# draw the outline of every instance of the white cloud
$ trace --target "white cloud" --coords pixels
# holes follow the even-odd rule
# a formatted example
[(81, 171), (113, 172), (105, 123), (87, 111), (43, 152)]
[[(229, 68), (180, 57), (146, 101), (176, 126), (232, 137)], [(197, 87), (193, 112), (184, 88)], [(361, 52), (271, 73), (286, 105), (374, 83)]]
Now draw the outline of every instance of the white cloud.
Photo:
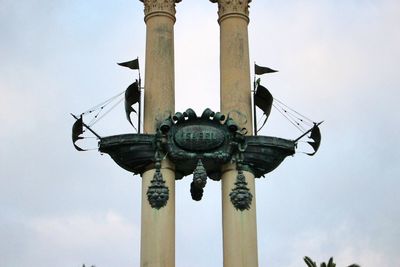
[(105, 213), (107, 214), (93, 215), (76, 215), (61, 217), (38, 218), (29, 223), (32, 229), (47, 242), (72, 248), (81, 246), (88, 247), (95, 245), (99, 242), (103, 243), (117, 243), (123, 239), (137, 237), (138, 232), (135, 231), (135, 227), (127, 222), (120, 216), (112, 212)]
[[(70, 215), (56, 217), (52, 216), (35, 218), (27, 222), (27, 226), (30, 231), (29, 248), (26, 252), (28, 254), (21, 254), (16, 266), (29, 266), (29, 262), (35, 262), (43, 266), (51, 266), (54, 262), (59, 266), (81, 266), (82, 263), (91, 264), (98, 266), (113, 266), (118, 265), (123, 266), (128, 265), (135, 266), (133, 263), (138, 261), (139, 251), (139, 246), (138, 242), (140, 234), (139, 227), (128, 221), (120, 215), (110, 211), (106, 213)], [(9, 266), (6, 261), (5, 266)]]

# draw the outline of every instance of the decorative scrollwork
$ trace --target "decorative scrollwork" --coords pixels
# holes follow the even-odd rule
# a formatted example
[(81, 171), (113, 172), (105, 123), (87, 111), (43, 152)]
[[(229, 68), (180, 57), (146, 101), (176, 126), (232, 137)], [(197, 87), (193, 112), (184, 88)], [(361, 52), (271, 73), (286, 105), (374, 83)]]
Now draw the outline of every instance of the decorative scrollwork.
[(140, 0), (144, 5), (144, 9), (145, 17), (146, 17), (155, 12), (159, 12), (166, 13), (173, 17), (175, 20), (175, 15), (176, 11), (175, 8), (175, 4), (181, 2), (181, 0)]
[[(243, 156), (247, 146), (244, 134), (244, 129), (240, 128), (234, 119), (219, 112), (215, 112), (207, 108), (199, 118), (194, 110), (189, 108), (184, 112), (177, 112), (160, 123), (158, 129), (157, 150), (164, 153), (175, 166), (175, 170), (178, 175), (176, 179), (180, 179), (184, 176), (193, 174), (193, 180), (190, 187), (192, 199), (198, 201), (202, 198), (208, 175), (214, 180), (220, 180), (221, 165), (234, 161), (240, 166), (239, 171), (239, 176), (243, 176), (243, 179), (239, 177), (237, 184), (237, 192), (232, 195), (237, 207), (242, 210), (248, 207), (242, 208), (241, 199), (243, 193), (247, 188), (243, 173)], [(249, 192), (245, 197), (245, 202), (250, 207), (252, 195)]]
[(218, 10), (219, 20), (221, 20), (224, 16), (232, 14), (237, 14), (243, 16), (245, 16), (248, 21), (249, 9), (249, 4), (252, 0), (209, 0), (213, 3), (218, 3)]

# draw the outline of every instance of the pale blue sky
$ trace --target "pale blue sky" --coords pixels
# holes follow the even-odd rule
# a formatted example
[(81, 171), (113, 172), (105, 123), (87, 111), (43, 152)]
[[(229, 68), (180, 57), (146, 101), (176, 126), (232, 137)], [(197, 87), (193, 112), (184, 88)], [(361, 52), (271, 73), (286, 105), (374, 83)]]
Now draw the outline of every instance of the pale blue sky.
[[(400, 199), (398, 191), (400, 185), (398, 91), (400, 84), (399, 68), (400, 56), (400, 2), (394, 0), (370, 1), (289, 1), (260, 0), (251, 2), (249, 32), (251, 61), (278, 69), (279, 73), (261, 78), (274, 96), (315, 120), (323, 120), (321, 149), (313, 159), (300, 153), (289, 158), (275, 171), (257, 182), (258, 243), (260, 267), (305, 266), (301, 258), (307, 254), (319, 262), (334, 256), (339, 267), (356, 261), (364, 267), (387, 266), (400, 266)], [(0, 265), (5, 267), (46, 266), (70, 267), (94, 264), (98, 267), (139, 266), (140, 226), (140, 178), (121, 169), (107, 156), (95, 152), (78, 153), (73, 148), (70, 138), (72, 122), (68, 112), (78, 113), (125, 89), (133, 78), (132, 73), (114, 64), (138, 56), (144, 69), (145, 28), (142, 3), (136, 0), (96, 1), (0, 0), (0, 121), (2, 126), (0, 160)], [(177, 21), (175, 26), (176, 110), (180, 112), (191, 106), (200, 113), (206, 106), (219, 111), (219, 31), (217, 21), (217, 6), (208, 1), (185, 0), (177, 5)], [(176, 211), (176, 267), (222, 266), (220, 183), (209, 181), (202, 202), (192, 202), (189, 191), (190, 177), (177, 182)], [(102, 135), (131, 132), (121, 107), (95, 129)], [(272, 113), (270, 121), (261, 134), (293, 138), (299, 134), (276, 113)]]

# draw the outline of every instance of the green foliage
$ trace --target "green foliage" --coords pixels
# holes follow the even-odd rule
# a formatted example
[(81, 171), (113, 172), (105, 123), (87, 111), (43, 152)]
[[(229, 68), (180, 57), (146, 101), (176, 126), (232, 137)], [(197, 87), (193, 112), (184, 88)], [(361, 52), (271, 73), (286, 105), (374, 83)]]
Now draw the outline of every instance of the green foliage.
[[(318, 266), (316, 262), (312, 261), (312, 259), (306, 256), (305, 255), (304, 260), (308, 267), (318, 267)], [(323, 262), (320, 265), (320, 267), (336, 267), (336, 264), (334, 262), (332, 256), (327, 263)], [(352, 264), (347, 267), (361, 267), (360, 265), (356, 264)]]
[(306, 263), (308, 267), (317, 267), (317, 264), (310, 259), (312, 258), (310, 258), (306, 256), (305, 255), (304, 260)]

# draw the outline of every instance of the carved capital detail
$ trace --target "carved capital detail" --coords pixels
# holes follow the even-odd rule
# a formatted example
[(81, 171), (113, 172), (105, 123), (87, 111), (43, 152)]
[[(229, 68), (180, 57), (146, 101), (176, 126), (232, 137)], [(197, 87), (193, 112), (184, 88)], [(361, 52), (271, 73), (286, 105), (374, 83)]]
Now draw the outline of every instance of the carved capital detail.
[(145, 20), (151, 15), (152, 15), (156, 13), (163, 13), (170, 16), (175, 20), (175, 15), (176, 11), (175, 8), (175, 4), (181, 2), (181, 0), (138, 0), (142, 2), (143, 2), (144, 6)]
[(249, 3), (253, 0), (209, 0), (213, 3), (218, 3), (218, 9), (219, 21), (221, 21), (225, 16), (230, 15), (237, 15), (245, 17), (248, 21), (249, 9)]

